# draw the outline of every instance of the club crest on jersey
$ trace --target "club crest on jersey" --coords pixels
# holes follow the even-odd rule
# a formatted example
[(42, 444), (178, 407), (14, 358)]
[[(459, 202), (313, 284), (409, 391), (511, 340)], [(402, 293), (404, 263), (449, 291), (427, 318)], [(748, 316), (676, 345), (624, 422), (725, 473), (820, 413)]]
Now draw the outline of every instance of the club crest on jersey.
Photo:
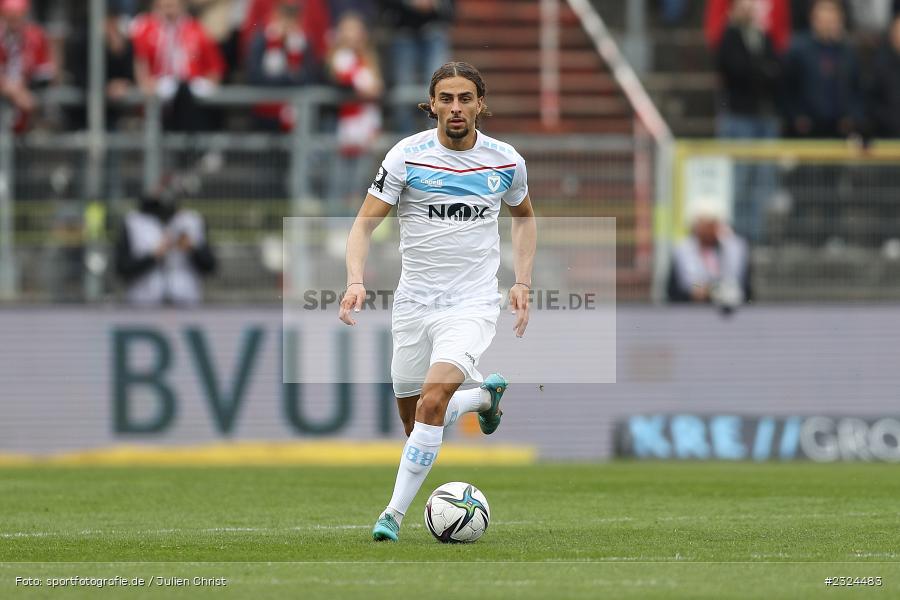
[(472, 221), (480, 219), (485, 219), (485, 213), (488, 207), (486, 206), (480, 207), (472, 206), (462, 203), (456, 203), (448, 206), (444, 204), (429, 205), (429, 219), (433, 219), (437, 218), (441, 219), (457, 221)]
[(496, 192), (500, 185), (501, 181), (500, 176), (496, 175), (489, 175), (487, 178), (487, 183), (489, 188), (491, 192)]

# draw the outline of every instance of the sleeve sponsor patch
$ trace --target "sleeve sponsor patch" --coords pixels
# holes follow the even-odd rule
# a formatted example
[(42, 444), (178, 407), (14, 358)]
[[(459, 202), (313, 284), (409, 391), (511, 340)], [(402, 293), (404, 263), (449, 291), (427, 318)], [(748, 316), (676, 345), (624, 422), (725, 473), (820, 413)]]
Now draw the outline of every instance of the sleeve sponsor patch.
[(387, 175), (387, 172), (383, 165), (382, 165), (376, 174), (371, 186), (370, 185), (371, 189), (376, 190), (382, 193), (384, 192), (384, 187)]

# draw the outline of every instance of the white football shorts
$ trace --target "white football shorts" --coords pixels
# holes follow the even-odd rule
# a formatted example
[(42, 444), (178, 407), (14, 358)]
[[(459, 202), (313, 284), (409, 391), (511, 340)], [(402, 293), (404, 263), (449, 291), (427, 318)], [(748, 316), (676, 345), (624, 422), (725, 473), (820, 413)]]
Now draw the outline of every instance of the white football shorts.
[(412, 301), (399, 299), (393, 303), (392, 324), (393, 352), (391, 366), (391, 374), (395, 396), (399, 398), (414, 396), (420, 393), (430, 366), (437, 362), (446, 362), (456, 365), (466, 376), (464, 384), (483, 383), (483, 378), (477, 368), (481, 356), (488, 348), (495, 334), (500, 308), (499, 303), (460, 304), (446, 307), (426, 306)]

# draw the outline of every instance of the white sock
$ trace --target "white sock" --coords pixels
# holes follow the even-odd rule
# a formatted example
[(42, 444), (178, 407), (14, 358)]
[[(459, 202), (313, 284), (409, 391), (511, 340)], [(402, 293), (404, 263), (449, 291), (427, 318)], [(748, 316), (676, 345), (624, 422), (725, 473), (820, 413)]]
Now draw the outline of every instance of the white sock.
[(443, 432), (443, 426), (435, 426), (416, 421), (413, 429), (404, 447), (392, 497), (385, 511), (390, 512), (399, 524), (420, 488), (437, 457), (442, 442)]
[(459, 390), (452, 395), (445, 414), (444, 421), (444, 427), (451, 425), (457, 421), (462, 414), (469, 412), (480, 412), (490, 408), (491, 396), (488, 390), (479, 387), (466, 390)]

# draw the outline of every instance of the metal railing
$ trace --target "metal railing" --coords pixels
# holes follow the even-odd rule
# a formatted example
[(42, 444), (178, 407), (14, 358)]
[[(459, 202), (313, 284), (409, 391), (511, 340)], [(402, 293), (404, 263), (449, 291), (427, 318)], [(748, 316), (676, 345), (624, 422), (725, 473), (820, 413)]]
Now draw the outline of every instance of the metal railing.
[(714, 200), (730, 211), (733, 227), (751, 240), (754, 287), (758, 301), (879, 301), (900, 299), (900, 203), (896, 202), (900, 183), (900, 142), (879, 142), (868, 148), (841, 141), (746, 141), (700, 140), (678, 142), (674, 153), (671, 206), (658, 205), (656, 219), (662, 225), (656, 242), (663, 244), (676, 241), (686, 235), (691, 202)]
[[(266, 265), (266, 249), (278, 244), (282, 217), (321, 213), (327, 202), (338, 145), (333, 128), (317, 119), (323, 109), (347, 98), (332, 88), (271, 89), (239, 86), (222, 88), (203, 102), (209, 106), (247, 108), (263, 102), (289, 102), (299, 116), (293, 132), (228, 131), (190, 134), (163, 131), (160, 103), (136, 94), (126, 97), (124, 106), (140, 107), (144, 115), (136, 131), (33, 132), (14, 138), (9, 127), (10, 111), (0, 108), (8, 127), (0, 132), (0, 297), (8, 301), (105, 301), (116, 297), (109, 250), (112, 230), (129, 204), (122, 203), (155, 186), (169, 168), (180, 171), (186, 204), (203, 212), (222, 260), (220, 274), (208, 281), (208, 300), (230, 302), (278, 300), (279, 274)], [(624, 260), (629, 261), (636, 238), (634, 216), (635, 155), (650, 151), (631, 137), (586, 135), (561, 137), (502, 135), (528, 159), (529, 181), (537, 208), (545, 215), (620, 216)], [(382, 156), (403, 134), (384, 132), (369, 154), (370, 164), (359, 187), (359, 201)], [(385, 101), (388, 106), (410, 108), (423, 98), (421, 88), (394, 90)], [(41, 101), (79, 106), (86, 100), (80, 90), (47, 90)], [(632, 292), (622, 294), (631, 298), (642, 297), (640, 276), (635, 275)], [(68, 284), (51, 286), (51, 282), (68, 272)], [(355, 207), (346, 206), (345, 215), (355, 213)]]
[[(317, 111), (324, 106), (333, 106), (353, 97), (330, 86), (317, 86), (286, 88), (230, 85), (218, 87), (210, 96), (195, 98), (199, 103), (211, 107), (247, 107), (267, 103), (282, 103), (292, 106), (296, 124), (289, 135), (274, 135), (269, 137), (276, 146), (290, 151), (293, 176), (290, 195), (295, 198), (308, 197), (306, 168), (311, 146), (319, 144), (333, 146), (333, 135), (316, 135)], [(53, 133), (55, 140), (68, 147), (85, 145), (100, 146), (91, 156), (91, 162), (103, 162), (105, 148), (126, 149), (141, 149), (145, 158), (143, 173), (144, 189), (149, 190), (158, 184), (161, 173), (161, 155), (163, 148), (162, 102), (155, 96), (147, 96), (133, 91), (111, 106), (141, 107), (144, 118), (142, 143), (137, 147), (134, 136), (102, 131), (98, 133), (89, 130), (70, 133)], [(76, 87), (52, 87), (39, 95), (44, 105), (84, 106), (87, 102), (87, 95)], [(383, 100), (386, 105), (395, 107), (422, 101), (423, 95), (420, 86), (406, 86), (392, 89)], [(3, 137), (3, 160), (11, 160), (12, 144), (12, 107), (0, 100), (0, 133)], [(42, 143), (41, 135), (30, 138), (29, 143)], [(171, 134), (165, 134), (171, 139), (179, 139)]]
[[(645, 174), (643, 178), (653, 181), (652, 194), (642, 193), (642, 187), (636, 186), (636, 203), (645, 219), (639, 227), (639, 231), (654, 231), (659, 226), (650, 222), (652, 207), (667, 206), (672, 196), (669, 186), (674, 138), (670, 128), (648, 93), (631, 64), (619, 47), (596, 8), (587, 0), (567, 0), (571, 8), (578, 16), (585, 30), (591, 38), (598, 53), (604, 60), (635, 113), (638, 126), (634, 129), (637, 136), (649, 136), (655, 144), (654, 155), (651, 159), (637, 157), (639, 166), (652, 162), (652, 173)], [(654, 270), (652, 292), (653, 299), (659, 303), (664, 297), (666, 271), (669, 261), (668, 247), (664, 244), (650, 245), (649, 240), (641, 245), (648, 254), (645, 260), (651, 263)], [(642, 45), (636, 38), (643, 27), (640, 17), (643, 0), (629, 1), (629, 30), (626, 42), (633, 58), (637, 58), (639, 71), (644, 67), (645, 56), (641, 49)]]

